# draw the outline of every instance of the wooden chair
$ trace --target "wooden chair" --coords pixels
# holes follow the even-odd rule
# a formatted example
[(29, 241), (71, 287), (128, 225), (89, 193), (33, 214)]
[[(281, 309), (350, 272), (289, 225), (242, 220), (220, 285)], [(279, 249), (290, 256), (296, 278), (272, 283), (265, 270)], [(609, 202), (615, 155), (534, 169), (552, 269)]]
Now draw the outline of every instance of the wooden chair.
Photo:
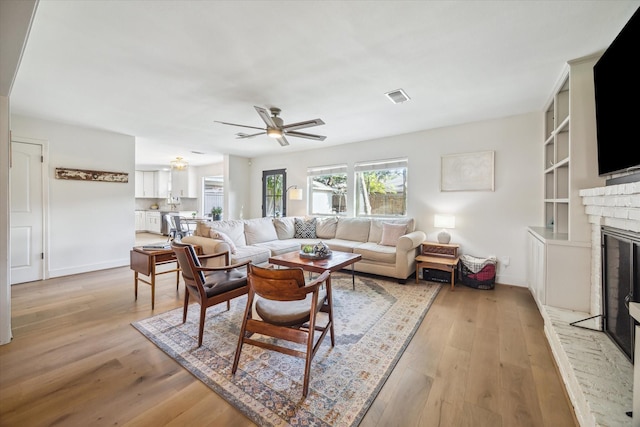
[[(227, 302), (227, 310), (231, 309), (229, 300), (248, 293), (247, 274), (237, 269), (247, 265), (251, 261), (229, 265), (229, 252), (224, 252), (208, 255), (197, 256), (193, 246), (181, 243), (174, 240), (171, 245), (179, 264), (186, 287), (184, 304), (183, 323), (186, 321), (190, 296), (194, 298), (200, 305), (200, 314), (198, 347), (202, 346), (205, 317), (207, 308), (223, 302)], [(200, 260), (213, 258), (224, 257), (226, 265), (218, 267), (202, 267)]]
[[(331, 345), (335, 346), (330, 273), (328, 270), (306, 285), (302, 268), (280, 269), (264, 268), (249, 264), (248, 270), (249, 294), (231, 374), (236, 373), (243, 344), (249, 344), (305, 359), (303, 396), (307, 397), (311, 361), (329, 330), (331, 337)], [(306, 345), (306, 350), (302, 351), (289, 347), (251, 338), (254, 333)], [(327, 313), (327, 323), (320, 326), (316, 323), (319, 312)], [(252, 309), (255, 298), (255, 310), (261, 319), (252, 318)], [(322, 332), (314, 344), (315, 331)]]

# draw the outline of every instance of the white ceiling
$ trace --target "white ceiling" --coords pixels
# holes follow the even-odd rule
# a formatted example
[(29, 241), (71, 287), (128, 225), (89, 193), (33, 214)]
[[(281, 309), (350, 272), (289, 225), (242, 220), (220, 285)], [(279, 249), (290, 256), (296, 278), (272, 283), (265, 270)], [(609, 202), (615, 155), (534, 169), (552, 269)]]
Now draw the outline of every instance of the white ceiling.
[[(82, 126), (86, 126), (136, 136), (136, 165), (166, 165), (178, 155), (197, 165), (219, 161), (224, 153), (249, 157), (355, 142), (433, 128), (542, 110), (566, 61), (605, 49), (640, 5), (638, 1), (183, 1), (84, 1), (40, 0), (11, 96), (12, 112)], [(237, 140), (234, 135), (244, 129), (217, 124), (214, 120), (259, 126), (264, 125), (252, 106), (280, 107), (285, 124), (321, 117), (327, 124), (302, 131), (328, 136), (324, 142), (289, 137), (290, 146), (284, 147), (266, 136)], [(412, 100), (394, 106), (383, 94), (402, 87)]]

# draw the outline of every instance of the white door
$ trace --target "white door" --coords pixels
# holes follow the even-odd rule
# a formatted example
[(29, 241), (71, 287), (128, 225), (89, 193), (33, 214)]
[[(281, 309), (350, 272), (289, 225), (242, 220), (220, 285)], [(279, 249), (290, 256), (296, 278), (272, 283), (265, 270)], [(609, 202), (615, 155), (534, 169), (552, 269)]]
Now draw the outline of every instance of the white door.
[(43, 279), (43, 188), (42, 145), (34, 144), (11, 141), (12, 152), (10, 174), (10, 184), (11, 198), (10, 202), (11, 216), (10, 224), (11, 270), (11, 284), (21, 283)]

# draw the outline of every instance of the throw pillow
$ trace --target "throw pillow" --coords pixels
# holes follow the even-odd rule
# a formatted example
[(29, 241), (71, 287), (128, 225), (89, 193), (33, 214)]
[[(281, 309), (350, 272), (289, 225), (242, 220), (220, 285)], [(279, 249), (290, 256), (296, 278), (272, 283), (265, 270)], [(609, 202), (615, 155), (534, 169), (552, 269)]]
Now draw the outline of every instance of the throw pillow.
[(307, 220), (296, 218), (294, 223), (295, 227), (295, 231), (294, 238), (316, 238), (316, 219), (314, 218)]
[(210, 237), (214, 239), (217, 239), (222, 240), (229, 245), (230, 250), (232, 254), (236, 254), (237, 249), (236, 246), (233, 241), (229, 236), (222, 232), (214, 230), (210, 230)]
[(406, 233), (407, 226), (404, 224), (397, 224), (383, 223), (382, 230), (382, 235), (380, 245), (389, 246), (396, 246), (398, 241), (400, 237)]

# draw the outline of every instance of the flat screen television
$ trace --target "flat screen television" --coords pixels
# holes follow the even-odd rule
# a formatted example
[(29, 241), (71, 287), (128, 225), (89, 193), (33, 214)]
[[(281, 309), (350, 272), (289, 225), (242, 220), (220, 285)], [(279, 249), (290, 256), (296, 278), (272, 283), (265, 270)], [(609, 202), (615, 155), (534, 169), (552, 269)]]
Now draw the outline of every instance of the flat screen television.
[(597, 135), (598, 170), (599, 176), (640, 169), (640, 98), (640, 7), (631, 18), (594, 66), (594, 79)]

